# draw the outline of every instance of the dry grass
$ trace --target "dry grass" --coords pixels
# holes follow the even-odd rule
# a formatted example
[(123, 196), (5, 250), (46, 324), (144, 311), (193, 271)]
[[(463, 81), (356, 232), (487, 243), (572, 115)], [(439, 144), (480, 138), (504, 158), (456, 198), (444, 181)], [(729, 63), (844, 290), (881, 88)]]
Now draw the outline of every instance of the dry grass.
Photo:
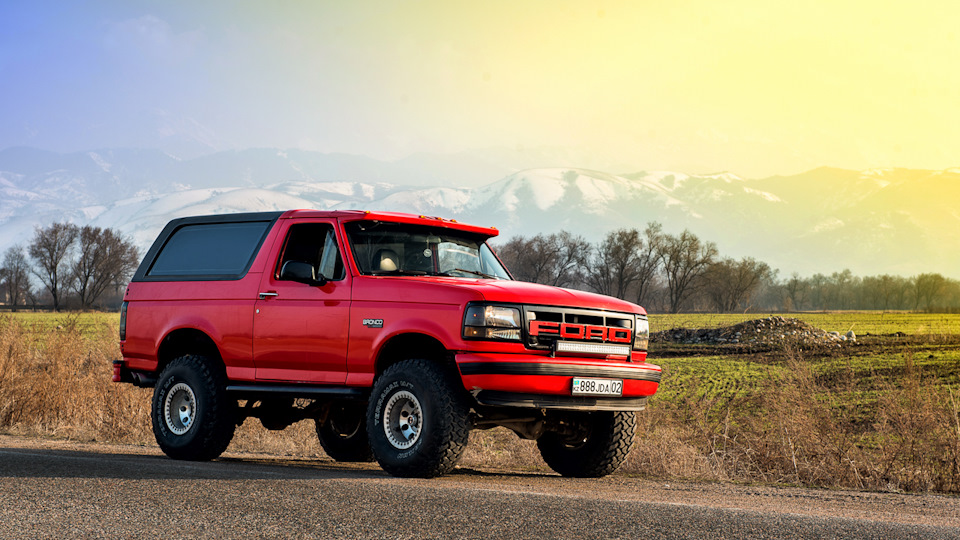
[(697, 377), (667, 399), (657, 400), (640, 418), (639, 438), (625, 472), (658, 476), (878, 490), (960, 492), (960, 416), (956, 391), (906, 364), (896, 376), (897, 385), (883, 378), (872, 398), (856, 402), (850, 397), (863, 393), (858, 390), (860, 381), (852, 372), (846, 377), (825, 378), (818, 375), (813, 363), (792, 355), (783, 367), (750, 393), (719, 393), (699, 391)]
[(149, 440), (149, 391), (111, 384), (112, 360), (118, 356), (115, 327), (106, 324), (91, 328), (82, 334), (76, 318), (64, 317), (59, 324), (50, 326), (38, 323), (25, 324), (13, 316), (0, 317), (0, 427), (15, 433), (44, 435), (90, 441), (99, 440), (119, 441), (144, 444)]
[[(877, 358), (847, 359), (848, 368), (826, 368), (797, 352), (786, 351), (780, 364), (748, 365), (750, 360), (727, 357), (667, 360), (662, 391), (639, 417), (637, 442), (621, 472), (662, 478), (775, 483), (884, 490), (960, 492), (960, 394), (954, 376), (960, 369), (960, 353), (923, 350), (924, 358), (916, 358), (909, 350), (886, 356), (900, 364), (876, 368)], [(147, 445), (155, 445), (149, 422), (152, 390), (111, 383), (112, 360), (118, 356), (115, 319), (83, 320), (64, 316), (53, 324), (4, 316), (0, 317), (0, 430), (13, 434)], [(504, 428), (471, 432), (471, 442), (460, 464), (464, 467), (547, 471), (532, 441), (523, 441)], [(301, 422), (281, 432), (268, 431), (253, 418), (241, 426), (229, 450), (324, 458), (310, 421)]]
[[(0, 315), (0, 430), (9, 434), (61, 438), (89, 442), (109, 442), (142, 445), (155, 445), (150, 422), (152, 390), (112, 383), (112, 361), (119, 356), (116, 317), (85, 315), (38, 316)], [(268, 431), (255, 419), (248, 419), (238, 430), (228, 450), (285, 456), (326, 457), (317, 441), (313, 421), (301, 421), (282, 431)], [(509, 431), (499, 428), (471, 433), (471, 443), (460, 464), (466, 467), (516, 468), (546, 470), (532, 441), (521, 441)]]
[(849, 311), (833, 312), (800, 312), (759, 314), (755, 313), (697, 314), (684, 313), (678, 314), (650, 314), (651, 330), (655, 332), (675, 328), (714, 328), (734, 325), (746, 321), (773, 316), (779, 316), (798, 319), (808, 324), (827, 331), (837, 331), (843, 334), (851, 330), (858, 335), (871, 334), (878, 335), (893, 334), (899, 332), (911, 335), (953, 335), (960, 334), (960, 314), (945, 314), (902, 312), (864, 311)]
[[(112, 383), (112, 361), (119, 356), (115, 318), (61, 316), (56, 319), (26, 319), (0, 315), (0, 429), (13, 434), (144, 445), (156, 444), (149, 421), (152, 390)], [(301, 422), (282, 432), (269, 432), (255, 420), (248, 420), (238, 431), (229, 449), (233, 451), (264, 452), (280, 455), (323, 456), (311, 422)]]

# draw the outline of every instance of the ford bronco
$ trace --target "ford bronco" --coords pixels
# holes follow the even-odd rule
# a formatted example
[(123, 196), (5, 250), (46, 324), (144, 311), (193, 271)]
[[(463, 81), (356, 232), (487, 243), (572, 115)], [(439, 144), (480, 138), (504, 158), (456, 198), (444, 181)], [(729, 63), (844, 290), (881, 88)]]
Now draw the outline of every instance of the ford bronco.
[(125, 293), (120, 324), (121, 359), (114, 361), (113, 381), (153, 388), (152, 427), (160, 449), (174, 459), (212, 460), (225, 451), (238, 425), (255, 417), (268, 429), (279, 430), (301, 420), (314, 420), (320, 444), (328, 455), (338, 461), (377, 461), (384, 470), (396, 476), (432, 477), (451, 471), (466, 446), (470, 430), (503, 426), (536, 443), (546, 463), (563, 476), (598, 477), (611, 473), (625, 460), (635, 434), (636, 416), (659, 386), (661, 368), (645, 361), (649, 333), (646, 312), (637, 305), (602, 295), (515, 281), (486, 242), (499, 231), (446, 219), (385, 212), (292, 210), (281, 212), (188, 217), (170, 221), (150, 248)]

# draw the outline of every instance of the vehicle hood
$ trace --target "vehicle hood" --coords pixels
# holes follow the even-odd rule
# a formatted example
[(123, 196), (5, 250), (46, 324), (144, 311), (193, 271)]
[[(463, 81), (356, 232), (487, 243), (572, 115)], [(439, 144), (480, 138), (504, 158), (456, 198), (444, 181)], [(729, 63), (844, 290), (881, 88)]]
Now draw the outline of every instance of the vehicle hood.
[(467, 302), (476, 301), (607, 310), (620, 312), (646, 314), (643, 308), (635, 304), (608, 296), (582, 291), (519, 281), (421, 276), (364, 276), (358, 279), (363, 281), (362, 286), (355, 285), (353, 300), (358, 301), (376, 301), (405, 302), (421, 304), (456, 304), (463, 305)]
[(646, 314), (645, 310), (638, 305), (612, 297), (578, 290), (568, 289), (520, 281), (476, 279), (443, 278), (439, 280), (444, 286), (464, 289), (479, 293), (485, 301), (534, 305), (584, 308)]

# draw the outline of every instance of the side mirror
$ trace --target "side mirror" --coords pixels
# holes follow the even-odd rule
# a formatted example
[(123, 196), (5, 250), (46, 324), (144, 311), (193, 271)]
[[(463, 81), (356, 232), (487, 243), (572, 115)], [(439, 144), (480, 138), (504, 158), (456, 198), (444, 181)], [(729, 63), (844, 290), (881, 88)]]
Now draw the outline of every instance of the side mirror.
[(324, 285), (327, 281), (322, 275), (317, 278), (315, 268), (308, 263), (290, 260), (283, 264), (280, 274), (280, 279), (298, 282), (313, 286)]

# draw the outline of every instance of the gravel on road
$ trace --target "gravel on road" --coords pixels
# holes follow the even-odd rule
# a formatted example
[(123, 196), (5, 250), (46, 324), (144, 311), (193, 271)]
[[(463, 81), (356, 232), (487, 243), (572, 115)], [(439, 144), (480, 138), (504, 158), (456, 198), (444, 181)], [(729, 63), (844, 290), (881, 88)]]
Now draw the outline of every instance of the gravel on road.
[(457, 469), (453, 474), (430, 480), (392, 478), (373, 464), (343, 464), (330, 461), (230, 453), (215, 462), (200, 463), (169, 460), (157, 448), (77, 443), (0, 435), (0, 538), (292, 537), (297, 538), (918, 538), (960, 538), (960, 499), (951, 496), (821, 490), (716, 484), (662, 482), (616, 475), (596, 480), (562, 478), (551, 474), (493, 470)]

